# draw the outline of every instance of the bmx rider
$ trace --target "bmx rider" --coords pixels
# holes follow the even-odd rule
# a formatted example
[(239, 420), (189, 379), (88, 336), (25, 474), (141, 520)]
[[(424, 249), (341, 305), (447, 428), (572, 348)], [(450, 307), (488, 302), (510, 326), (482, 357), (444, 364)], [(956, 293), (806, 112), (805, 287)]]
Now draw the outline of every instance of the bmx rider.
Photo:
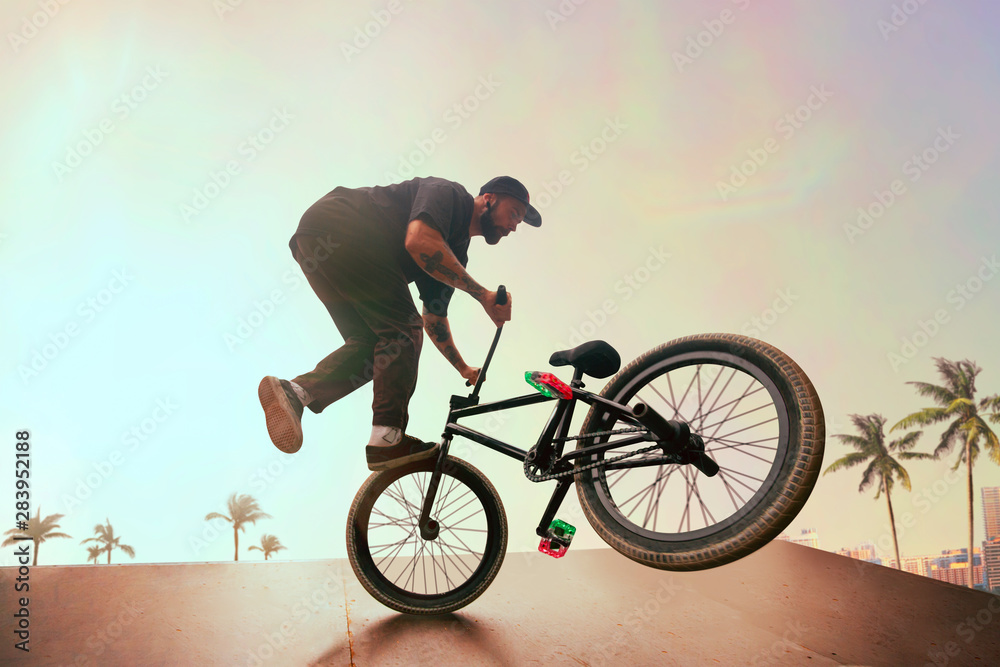
[[(289, 380), (266, 376), (257, 388), (272, 444), (286, 453), (298, 452), (303, 440), (301, 421), (304, 407), (318, 414), (333, 402), (373, 380), (373, 426), (366, 453), (369, 470), (385, 470), (435, 455), (440, 443), (425, 442), (406, 434), (408, 403), (415, 388), (423, 331), (462, 377), (475, 384), (480, 370), (465, 363), (452, 338), (446, 311), (455, 288), (464, 291), (477, 300), (497, 327), (510, 319), (511, 298), (503, 305), (496, 305), (496, 293), (481, 286), (466, 271), (470, 238), (481, 235), (489, 245), (495, 245), (523, 222), (539, 228), (542, 218), (530, 203), (527, 189), (513, 177), (501, 176), (488, 181), (474, 198), (461, 184), (432, 176), (386, 186), (335, 189), (307, 209), (288, 245), (315, 293), (327, 308), (345, 343), (317, 364), (314, 370)], [(418, 314), (407, 284), (416, 282), (423, 311)]]

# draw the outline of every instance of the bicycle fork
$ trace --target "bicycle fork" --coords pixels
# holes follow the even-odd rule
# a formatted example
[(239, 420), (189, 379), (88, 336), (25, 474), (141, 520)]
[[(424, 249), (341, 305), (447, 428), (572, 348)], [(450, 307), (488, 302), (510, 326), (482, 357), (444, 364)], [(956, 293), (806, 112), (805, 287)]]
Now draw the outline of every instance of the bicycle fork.
[(425, 493), (418, 522), (421, 538), (425, 540), (435, 540), (438, 536), (440, 529), (438, 522), (430, 516), (440, 482), (444, 463), (447, 458), (451, 439), (451, 435), (444, 435), (434, 470)]

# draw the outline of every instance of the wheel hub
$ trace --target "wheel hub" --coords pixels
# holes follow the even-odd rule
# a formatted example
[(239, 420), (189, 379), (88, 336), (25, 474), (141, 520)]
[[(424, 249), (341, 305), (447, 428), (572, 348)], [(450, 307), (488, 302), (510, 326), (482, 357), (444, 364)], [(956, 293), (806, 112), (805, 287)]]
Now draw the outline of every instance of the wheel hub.
[(433, 519), (429, 519), (425, 522), (420, 524), (420, 535), (425, 540), (432, 541), (436, 539), (440, 532), (440, 527), (437, 521)]

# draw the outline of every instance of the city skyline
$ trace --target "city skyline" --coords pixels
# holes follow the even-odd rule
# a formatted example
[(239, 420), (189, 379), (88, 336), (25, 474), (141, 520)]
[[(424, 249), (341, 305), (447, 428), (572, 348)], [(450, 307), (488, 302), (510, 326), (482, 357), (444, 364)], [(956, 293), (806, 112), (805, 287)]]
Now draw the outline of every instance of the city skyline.
[[(981, 492), (981, 512), (985, 539), (973, 549), (974, 580), (986, 590), (1000, 589), (1000, 487), (982, 487)], [(904, 555), (904, 549), (900, 547), (901, 570), (967, 587), (968, 577), (968, 547), (944, 548), (935, 554)], [(842, 546), (835, 549), (821, 546), (819, 532), (814, 528), (801, 529), (798, 536), (783, 533), (779, 539), (882, 565), (891, 568), (896, 568), (896, 559), (892, 552), (892, 544), (886, 549), (879, 549), (875, 543), (869, 540), (862, 540), (849, 547)]]

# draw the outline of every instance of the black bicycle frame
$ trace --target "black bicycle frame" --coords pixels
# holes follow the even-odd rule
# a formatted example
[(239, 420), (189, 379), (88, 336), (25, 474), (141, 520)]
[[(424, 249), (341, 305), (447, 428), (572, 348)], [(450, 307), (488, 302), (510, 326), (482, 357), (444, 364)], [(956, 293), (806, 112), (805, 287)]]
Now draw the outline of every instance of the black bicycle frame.
[[(667, 421), (646, 406), (639, 404), (635, 413), (628, 407), (583, 390), (583, 371), (575, 366), (571, 384), (572, 398), (556, 398), (537, 393), (486, 404), (479, 404), (479, 392), (503, 328), (502, 323), (498, 326), (491, 347), (470, 396), (452, 395), (448, 417), (435, 467), (424, 498), (418, 524), (422, 539), (433, 540), (438, 536), (439, 526), (430, 516), (452, 438), (458, 435), (528, 464), (538, 463), (539, 467), (555, 473), (572, 471), (571, 459), (602, 453), (610, 449), (649, 440), (662, 444), (664, 456), (602, 464), (603, 469), (619, 469), (679, 462), (673, 455), (688, 439), (687, 425)], [(546, 402), (558, 401), (535, 446), (526, 451), (457, 423), (462, 418)], [(638, 436), (578, 449), (564, 456), (563, 452), (575, 405), (578, 399), (592, 406), (601, 405), (618, 420), (645, 428), (646, 432)], [(560, 478), (535, 533), (545, 537), (548, 527), (574, 479), (572, 474)], [(505, 304), (507, 300), (506, 287), (500, 284), (497, 291), (496, 304)]]
[[(439, 528), (430, 515), (451, 441), (454, 436), (461, 436), (524, 463), (531, 456), (553, 472), (563, 472), (572, 469), (571, 460), (600, 453), (610, 449), (647, 440), (656, 440), (652, 433), (647, 432), (634, 437), (582, 448), (562, 455), (577, 400), (605, 407), (608, 413), (621, 421), (642, 427), (629, 408), (582, 389), (582, 371), (576, 369), (571, 383), (572, 397), (568, 399), (544, 396), (541, 392), (479, 405), (476, 392), (467, 397), (453, 395), (436, 465), (426, 492), (418, 525), (423, 539), (435, 539)], [(459, 419), (557, 400), (556, 404), (534, 447), (529, 452), (470, 428), (458, 424)], [(536, 530), (537, 535), (544, 537), (551, 522), (574, 480), (574, 476), (569, 475), (559, 479)], [(634, 467), (676, 462), (665, 456), (645, 459), (628, 465), (608, 464), (607, 469)]]

